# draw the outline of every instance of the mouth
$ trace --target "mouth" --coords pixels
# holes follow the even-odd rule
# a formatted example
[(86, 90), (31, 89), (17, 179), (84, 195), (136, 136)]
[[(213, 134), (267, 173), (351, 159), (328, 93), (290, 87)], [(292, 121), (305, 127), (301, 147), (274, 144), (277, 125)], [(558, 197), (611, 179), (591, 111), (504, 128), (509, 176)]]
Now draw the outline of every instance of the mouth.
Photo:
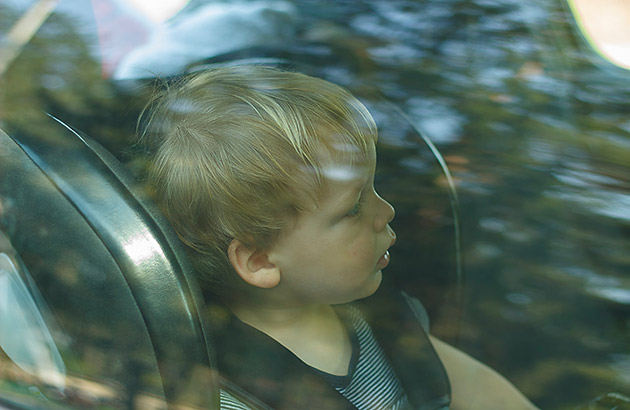
[(387, 250), (385, 252), (379, 259), (377, 262), (377, 266), (379, 269), (383, 269), (389, 264), (390, 260), (390, 254), (388, 249), (392, 247), (396, 241), (396, 237), (394, 237), (391, 241), (389, 245)]
[(377, 266), (379, 270), (382, 269), (383, 269), (388, 265), (390, 260), (390, 256), (389, 251), (386, 251), (379, 259), (377, 262)]

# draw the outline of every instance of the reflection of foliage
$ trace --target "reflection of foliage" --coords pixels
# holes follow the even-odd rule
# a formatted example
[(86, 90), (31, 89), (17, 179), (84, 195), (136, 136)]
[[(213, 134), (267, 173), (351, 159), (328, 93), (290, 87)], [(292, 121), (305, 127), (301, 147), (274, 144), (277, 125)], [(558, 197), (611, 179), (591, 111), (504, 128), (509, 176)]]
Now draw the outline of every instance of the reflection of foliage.
[(626, 410), (630, 409), (630, 398), (617, 393), (610, 393), (598, 397), (590, 402), (585, 406), (583, 406), (575, 410), (612, 410), (610, 409), (619, 410)]
[[(468, 298), (464, 326), (433, 319), (433, 330), (451, 340), (458, 335), (461, 346), (514, 380), (544, 408), (570, 408), (611, 390), (627, 394), (623, 373), (627, 373), (628, 323), (628, 303), (602, 298), (601, 287), (628, 293), (630, 288), (625, 272), (629, 272), (627, 199), (630, 195), (628, 129), (629, 73), (603, 66), (576, 40), (567, 11), (554, 2), (515, 3), (455, 1), (364, 2), (365, 10), (350, 12), (339, 6), (335, 19), (351, 22), (354, 37), (378, 36), (378, 41), (347, 53), (372, 58), (370, 72), (340, 73), (334, 80), (360, 92), (365, 81), (379, 88), (389, 99), (403, 106), (432, 137), (444, 135), (447, 141), (437, 141), (452, 169), (460, 191), (465, 241)], [(443, 251), (449, 249), (448, 204), (432, 159), (406, 137), (386, 141), (379, 153), (380, 190), (397, 208), (398, 214), (392, 225), (402, 236), (392, 252), (391, 272), (416, 276), (414, 287), (435, 314), (444, 309), (437, 304), (445, 300), (430, 293), (445, 288), (431, 286), (440, 275), (450, 275)], [(381, 135), (397, 134), (397, 124), (386, 123)], [(361, 47), (361, 42), (346, 40), (345, 46)]]
[[(33, 272), (38, 272), (38, 285), (47, 300), (55, 302), (55, 313), (66, 335), (58, 335), (65, 351), (64, 358), (69, 371), (83, 376), (90, 375), (106, 378), (98, 383), (114, 380), (124, 385), (124, 393), (116, 395), (117, 407), (130, 407), (136, 388), (151, 386), (151, 391), (160, 394), (161, 380), (139, 382), (138, 375), (157, 373), (151, 344), (145, 339), (144, 327), (135, 314), (135, 307), (120, 303), (127, 297), (126, 286), (100, 286), (112, 272), (105, 271), (109, 261), (93, 259), (99, 243), (85, 240), (81, 249), (72, 243), (83, 227), (70, 222), (73, 210), (58, 210), (47, 195), (53, 195), (46, 180), (22, 181), (32, 189), (28, 194), (12, 187), (10, 182), (0, 179), (0, 184), (7, 217), (20, 219), (20, 231), (10, 232), (23, 258)], [(52, 132), (57, 133), (62, 130), (41, 112), (48, 112), (85, 131), (116, 153), (133, 132), (134, 118), (126, 123), (121, 96), (113, 85), (101, 77), (99, 64), (90, 55), (88, 43), (74, 29), (74, 23), (63, 15), (53, 14), (10, 67), (1, 81), (0, 114), (3, 130), (45, 138)], [(73, 399), (71, 390), (63, 400), (66, 405), (87, 406), (84, 396), (92, 394), (77, 387), (77, 397)], [(0, 16), (0, 27), (8, 27), (17, 16), (4, 6)], [(28, 207), (32, 215), (20, 213)], [(44, 216), (37, 217), (37, 212), (43, 212)], [(126, 406), (121, 400), (129, 400)]]
[[(346, 86), (378, 106), (372, 97), (374, 88), (405, 109), (432, 138), (441, 133), (444, 140), (436, 141), (450, 164), (460, 190), (465, 242), (468, 297), (463, 326), (443, 321), (451, 315), (433, 317), (433, 330), (452, 340), (458, 336), (464, 348), (511, 378), (544, 408), (570, 408), (611, 390), (629, 394), (622, 370), (610, 370), (628, 350), (628, 305), (592, 293), (602, 283), (627, 292), (630, 263), (627, 245), (629, 229), (627, 211), (619, 211), (630, 193), (627, 170), (630, 159), (628, 141), (628, 74), (601, 67), (575, 39), (567, 12), (554, 2), (502, 2), (454, 0), (326, 2), (326, 8), (318, 8), (315, 2), (295, 1), (304, 14), (303, 38), (325, 42), (328, 48), (297, 47), (292, 56), (311, 65), (312, 72)], [(133, 131), (136, 107), (126, 105), (127, 97), (117, 87), (101, 78), (99, 66), (91, 57), (87, 45), (62, 16), (52, 16), (3, 79), (0, 114), (5, 123), (37, 133), (45, 131), (34, 115), (45, 109), (100, 141), (117, 154)], [(393, 225), (400, 235), (388, 271), (401, 277), (400, 282), (422, 295), (431, 312), (441, 314), (448, 299), (444, 292), (452, 282), (452, 234), (448, 199), (433, 159), (403, 123), (385, 115), (382, 122), (377, 189), (398, 208)], [(104, 345), (112, 342), (96, 328), (87, 331)], [(6, 26), (13, 16), (2, 11), (0, 25)], [(76, 264), (73, 255), (63, 263)]]
[[(35, 36), (9, 68), (1, 80), (2, 90), (0, 97), (0, 120), (10, 128), (37, 135), (45, 135), (49, 128), (48, 122), (42, 119), (41, 112), (47, 112), (84, 131), (114, 151), (127, 141), (133, 132), (135, 112), (125, 116), (126, 108), (119, 92), (112, 83), (102, 78), (99, 62), (94, 60), (87, 40), (75, 31), (76, 23), (64, 15), (52, 14)], [(8, 27), (17, 18), (16, 13), (4, 6), (1, 15), (0, 27)]]
[[(550, 359), (545, 361), (541, 361), (532, 369), (531, 373), (523, 378), (522, 385), (529, 391), (537, 395), (548, 394), (548, 391), (563, 392), (571, 391), (575, 385), (584, 386), (588, 384), (590, 389), (602, 392), (607, 392), (624, 389), (623, 385), (612, 385), (607, 381), (615, 379), (616, 375), (612, 370), (603, 367), (596, 363), (587, 363), (575, 360), (571, 361)], [(579, 407), (579, 410), (630, 410), (630, 401), (621, 394), (607, 394), (592, 400), (588, 405)], [(568, 404), (570, 398), (561, 393), (547, 400), (547, 408), (562, 410), (577, 410), (574, 404)]]

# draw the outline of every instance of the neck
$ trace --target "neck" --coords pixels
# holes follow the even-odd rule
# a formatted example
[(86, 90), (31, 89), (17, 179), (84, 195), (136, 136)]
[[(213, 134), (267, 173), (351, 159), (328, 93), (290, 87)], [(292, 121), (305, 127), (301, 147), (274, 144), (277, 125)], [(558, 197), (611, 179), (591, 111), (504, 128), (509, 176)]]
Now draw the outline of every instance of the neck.
[(280, 308), (261, 306), (255, 307), (244, 305), (230, 306), (234, 314), (243, 322), (255, 328), (271, 337), (290, 351), (305, 363), (320, 370), (337, 375), (347, 375), (352, 350), (349, 336), (344, 326), (330, 305), (320, 304), (286, 308)]
[(264, 329), (272, 329), (293, 328), (307, 322), (309, 318), (318, 316), (330, 309), (329, 305), (310, 305), (285, 307), (269, 306), (262, 304), (244, 304), (234, 304), (229, 306), (233, 313), (243, 322), (264, 332)]

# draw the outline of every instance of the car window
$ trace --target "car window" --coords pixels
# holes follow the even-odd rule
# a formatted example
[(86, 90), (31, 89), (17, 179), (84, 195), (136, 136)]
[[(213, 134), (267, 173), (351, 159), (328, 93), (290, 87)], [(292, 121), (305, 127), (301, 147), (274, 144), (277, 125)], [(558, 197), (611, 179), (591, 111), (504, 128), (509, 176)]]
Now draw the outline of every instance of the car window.
[(2, 292), (0, 312), (2, 330), (0, 338), (0, 346), (9, 359), (14, 363), (24, 372), (41, 380), (43, 384), (49, 385), (63, 392), (65, 386), (66, 368), (51, 332), (59, 333), (59, 326), (52, 320), (44, 321), (43, 313), (50, 317), (50, 313), (48, 309), (42, 307), (41, 296), (39, 305), (35, 300), (34, 295), (38, 293), (34, 288), (31, 292), (22, 277), (26, 277), (29, 283), (34, 283), (28, 275), (20, 274), (17, 268), (9, 256), (5, 253), (0, 253), (0, 288)]
[[(630, 162), (630, 96), (626, 30), (614, 30), (601, 22), (627, 21), (624, 1), (599, 2), (538, 0), (529, 2), (484, 0), (318, 1), (174, 1), (164, 10), (116, 0), (72, 1), (9, 1), (0, 6), (0, 33), (7, 39), (0, 47), (0, 128), (45, 136), (51, 126), (46, 111), (98, 141), (129, 169), (140, 172), (146, 164), (132, 145), (138, 117), (156, 84), (167, 84), (183, 73), (239, 63), (271, 64), (301, 71), (346, 87), (366, 104), (380, 127), (375, 187), (397, 210), (392, 225), (399, 236), (388, 271), (397, 284), (427, 307), (432, 333), (497, 369), (542, 408), (576, 409), (600, 402), (606, 408), (627, 403), (630, 368), (628, 307), (630, 303), (628, 244), (630, 189), (627, 175)], [(27, 181), (36, 193), (29, 201), (0, 174), (0, 226), (24, 262), (5, 249), (0, 279), (15, 302), (7, 312), (34, 312), (28, 323), (35, 323), (46, 357), (42, 366), (64, 375), (67, 401), (80, 408), (85, 389), (88, 403), (111, 399), (114, 406), (128, 406), (135, 391), (144, 391), (148, 401), (163, 397), (158, 361), (144, 318), (122, 278), (104, 290), (112, 269), (118, 269), (94, 234), (86, 235), (73, 251), (62, 251), (84, 223), (68, 223), (65, 215), (77, 213), (70, 205), (47, 208), (53, 194), (45, 177)], [(42, 387), (31, 393), (25, 369), (12, 368), (0, 376), (1, 396), (19, 392), (30, 400), (56, 395)], [(32, 355), (6, 348), (1, 360), (27, 363)], [(215, 325), (221, 328), (227, 313), (204, 302)], [(39, 224), (22, 217), (22, 208), (39, 213)], [(15, 230), (20, 217), (29, 225), (25, 232)], [(49, 263), (31, 255), (41, 249)], [(261, 376), (260, 384), (276, 382)]]

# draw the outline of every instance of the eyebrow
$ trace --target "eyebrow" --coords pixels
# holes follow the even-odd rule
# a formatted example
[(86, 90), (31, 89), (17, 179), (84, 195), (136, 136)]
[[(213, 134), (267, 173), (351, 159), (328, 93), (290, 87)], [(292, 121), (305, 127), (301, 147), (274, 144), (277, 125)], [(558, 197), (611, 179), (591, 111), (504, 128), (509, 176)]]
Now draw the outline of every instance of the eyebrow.
[(333, 166), (325, 169), (323, 173), (326, 178), (333, 182), (349, 184), (349, 187), (340, 194), (334, 199), (333, 206), (336, 208), (348, 208), (356, 204), (356, 203), (360, 198), (369, 178), (366, 181), (366, 176), (362, 171), (353, 167), (339, 166)]
[(361, 185), (351, 190), (350, 193), (353, 194), (348, 196), (353, 199), (354, 202), (358, 201), (357, 200), (362, 194), (365, 187), (365, 183), (361, 183)]
[(365, 187), (365, 182), (361, 180), (356, 182), (356, 186), (348, 190), (347, 193), (342, 194), (342, 197), (337, 206), (347, 208), (353, 206), (357, 203), (362, 194)]

